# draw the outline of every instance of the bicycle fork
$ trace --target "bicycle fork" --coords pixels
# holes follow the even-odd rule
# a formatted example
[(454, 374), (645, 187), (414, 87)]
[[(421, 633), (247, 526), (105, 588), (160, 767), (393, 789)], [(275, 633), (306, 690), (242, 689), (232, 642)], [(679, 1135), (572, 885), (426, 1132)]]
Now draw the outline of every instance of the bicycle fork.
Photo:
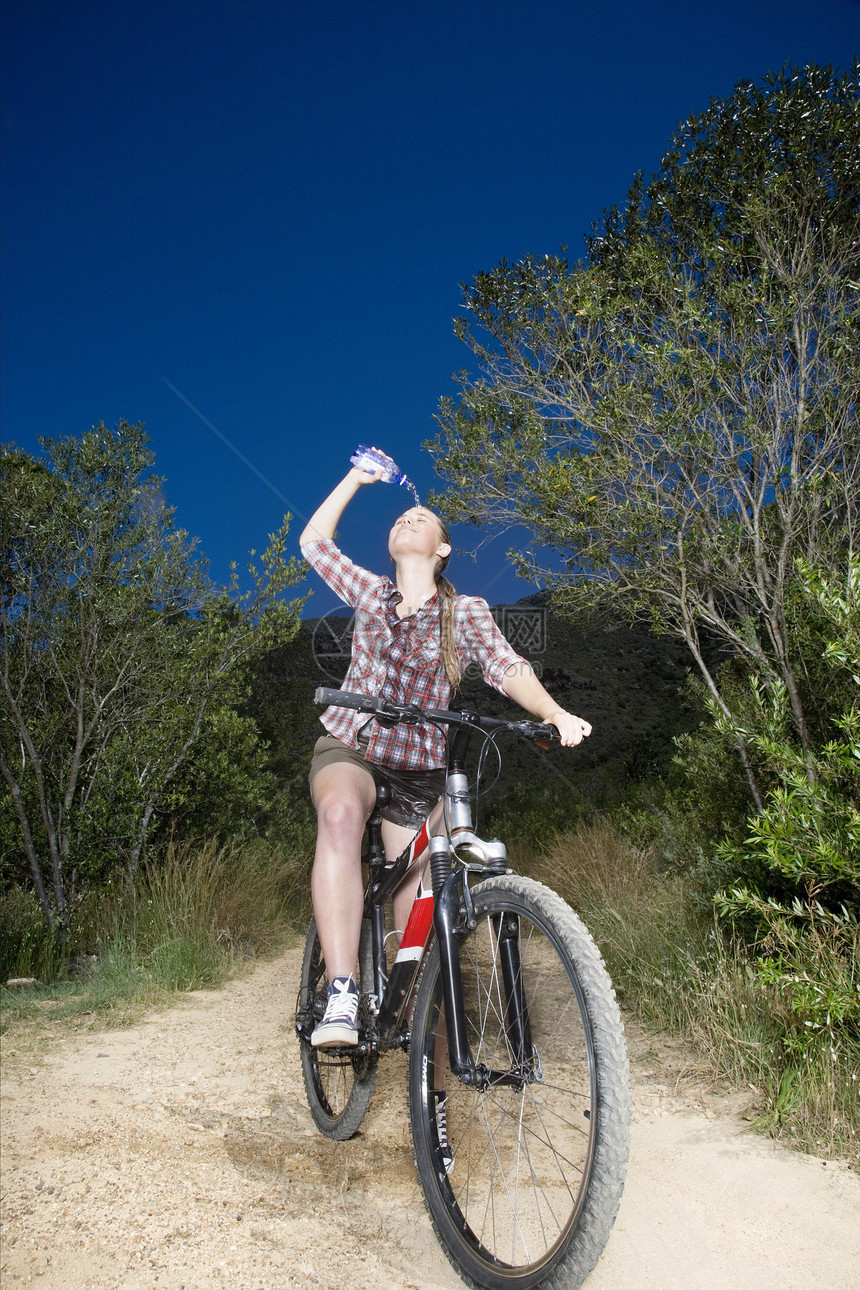
[(434, 928), (439, 948), (450, 1070), (462, 1083), (482, 1090), (494, 1084), (521, 1086), (541, 1078), (540, 1065), (533, 1048), (527, 1002), (523, 985), (518, 918), (512, 914), (497, 915), (493, 920), (504, 993), (506, 1029), (512, 1057), (511, 1066), (506, 1070), (494, 1070), (475, 1060), (468, 1039), (459, 948), (459, 941), (478, 926), (465, 867), (451, 868), (448, 841), (442, 836), (431, 839), (431, 868), (434, 896)]

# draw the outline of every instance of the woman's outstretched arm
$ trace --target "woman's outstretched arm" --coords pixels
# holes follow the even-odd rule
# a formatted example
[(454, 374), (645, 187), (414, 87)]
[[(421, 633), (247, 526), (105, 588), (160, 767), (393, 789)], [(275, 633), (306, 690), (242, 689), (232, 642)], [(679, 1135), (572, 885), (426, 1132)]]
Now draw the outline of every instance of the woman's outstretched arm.
[(576, 746), (592, 732), (590, 723), (562, 709), (546, 690), (533, 671), (520, 663), (512, 666), (502, 679), (502, 686), (506, 694), (523, 708), (541, 721), (555, 725), (559, 731), (562, 744), (566, 746)]

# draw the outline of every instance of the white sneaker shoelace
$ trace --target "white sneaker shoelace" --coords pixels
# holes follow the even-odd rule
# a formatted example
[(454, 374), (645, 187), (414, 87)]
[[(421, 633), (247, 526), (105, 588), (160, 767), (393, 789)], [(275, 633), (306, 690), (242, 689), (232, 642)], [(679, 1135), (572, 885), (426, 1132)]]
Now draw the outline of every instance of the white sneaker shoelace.
[(344, 1024), (356, 1027), (359, 996), (354, 983), (351, 978), (335, 978), (332, 982), (325, 1013), (321, 1024)]

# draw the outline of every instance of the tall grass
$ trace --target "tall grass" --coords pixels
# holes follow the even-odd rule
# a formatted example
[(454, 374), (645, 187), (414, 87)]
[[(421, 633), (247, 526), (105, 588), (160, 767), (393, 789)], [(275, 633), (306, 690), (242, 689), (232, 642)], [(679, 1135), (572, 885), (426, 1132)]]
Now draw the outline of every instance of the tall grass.
[(146, 864), (130, 900), (122, 905), (116, 927), (115, 942), (133, 944), (136, 958), (157, 978), (173, 982), (176, 988), (193, 989), (221, 981), (234, 962), (262, 955), (283, 943), (284, 930), (292, 918), (300, 885), (298, 867), (267, 847), (220, 846), (213, 842), (194, 848), (169, 848), (163, 860)]
[(622, 1003), (641, 1018), (688, 1040), (711, 1075), (754, 1090), (758, 1105), (758, 1127), (816, 1154), (860, 1160), (860, 1037), (847, 1031), (805, 1035), (799, 1044), (796, 1019), (781, 992), (756, 980), (749, 949), (731, 938), (686, 894), (683, 877), (659, 872), (646, 849), (638, 850), (602, 821), (561, 837), (539, 857), (519, 857), (519, 868), (558, 891), (581, 915), (599, 945)]
[(269, 844), (223, 846), (214, 841), (195, 846), (169, 847), (165, 854), (144, 864), (133, 884), (96, 893), (80, 902), (72, 940), (61, 955), (33, 901), (17, 890), (4, 902), (2, 916), (4, 981), (13, 976), (37, 978), (37, 986), (24, 992), (1, 991), (5, 1020), (39, 1015), (57, 1018), (73, 1013), (95, 1013), (117, 1022), (142, 1005), (163, 1001), (174, 993), (219, 985), (240, 963), (270, 953), (284, 944), (291, 928), (304, 921), (308, 908), (308, 860), (301, 852), (287, 853)]

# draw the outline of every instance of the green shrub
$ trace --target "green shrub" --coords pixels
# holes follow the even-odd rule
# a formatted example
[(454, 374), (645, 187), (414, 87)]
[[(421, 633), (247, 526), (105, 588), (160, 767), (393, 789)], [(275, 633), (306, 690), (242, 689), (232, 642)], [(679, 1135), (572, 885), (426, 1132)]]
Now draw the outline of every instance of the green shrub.
[(11, 978), (53, 978), (60, 972), (68, 957), (58, 948), (55, 938), (48, 932), (40, 904), (33, 892), (13, 887), (4, 894), (0, 908), (0, 980), (5, 981)]
[(171, 847), (142, 867), (135, 886), (91, 892), (74, 924), (78, 940), (61, 954), (48, 933), (35, 897), (14, 888), (7, 895), (2, 914), (4, 981), (12, 977), (35, 977), (40, 986), (29, 992), (2, 992), (5, 1014), (55, 1019), (75, 1013), (95, 1013), (121, 1025), (141, 1005), (164, 1001), (173, 992), (216, 986), (240, 963), (278, 949), (295, 926), (303, 927), (309, 910), (309, 855), (302, 847), (286, 849), (260, 841), (244, 846), (222, 846), (213, 841), (196, 846)]
[(824, 1041), (838, 1062), (844, 1049), (860, 1041), (860, 736), (860, 560), (851, 563), (845, 585), (806, 568), (801, 570), (803, 584), (817, 616), (826, 618), (830, 639), (821, 657), (833, 674), (827, 691), (841, 696), (841, 710), (832, 716), (827, 743), (800, 750), (794, 742), (786, 712), (788, 701), (783, 685), (752, 689), (760, 720), (749, 738), (776, 781), (762, 812), (749, 820), (746, 837), (739, 845), (726, 841), (720, 849), (727, 860), (741, 867), (757, 864), (768, 875), (763, 883), (738, 883), (717, 896), (721, 915), (736, 924), (757, 946), (757, 980), (779, 991), (788, 1004), (786, 1046), (799, 1057), (817, 1052)]
[(72, 932), (66, 939), (48, 928), (39, 902), (33, 890), (9, 885), (0, 900), (0, 983), (15, 977), (33, 977), (40, 980), (57, 980), (79, 971), (101, 943), (112, 934), (117, 906), (116, 889), (111, 882), (99, 890), (92, 889), (79, 893), (76, 899)]

